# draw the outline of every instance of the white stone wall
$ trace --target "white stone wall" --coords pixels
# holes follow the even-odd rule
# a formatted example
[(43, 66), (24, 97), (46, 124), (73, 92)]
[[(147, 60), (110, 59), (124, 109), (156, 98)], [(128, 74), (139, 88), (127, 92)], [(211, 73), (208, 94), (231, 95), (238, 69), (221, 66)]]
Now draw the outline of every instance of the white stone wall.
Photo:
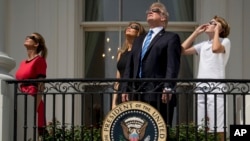
[[(1, 49), (15, 60), (17, 64), (16, 67), (11, 68), (10, 75), (15, 75), (16, 70), (18, 67), (20, 62), (27, 57), (26, 49), (23, 45), (25, 37), (33, 32), (39, 32), (44, 36), (48, 50), (48, 56), (47, 61), (48, 67), (47, 74), (47, 78), (77, 78), (82, 77), (81, 69), (83, 70), (82, 41), (82, 32), (79, 25), (80, 21), (79, 14), (79, 6), (81, 6), (81, 0), (8, 0), (0, 0), (1, 8), (1, 16), (4, 12), (6, 19), (0, 18), (0, 31), (6, 31), (4, 32), (0, 32), (0, 37), (4, 37), (5, 45), (1, 45), (0, 48)], [(51, 105), (47, 104), (47, 121), (51, 121), (52, 119)], [(61, 98), (57, 97), (57, 106), (61, 107)], [(56, 115), (61, 116), (61, 111), (56, 109)], [(47, 103), (51, 103), (52, 99), (47, 96)], [(22, 121), (23, 116), (19, 116), (18, 121)], [(33, 98), (28, 98), (29, 103), (33, 101)], [(23, 102), (19, 102), (19, 107), (23, 106)], [(32, 105), (27, 111), (33, 111)], [(24, 132), (18, 132), (20, 138)], [(66, 121), (71, 115), (66, 114)], [(66, 101), (66, 104), (70, 105), (72, 104)], [(20, 125), (20, 131), (23, 129)], [(33, 136), (29, 134), (28, 138)], [(66, 106), (66, 108), (70, 108), (70, 106)], [(13, 132), (12, 126), (10, 128)], [(4, 11), (2, 12), (2, 6)]]

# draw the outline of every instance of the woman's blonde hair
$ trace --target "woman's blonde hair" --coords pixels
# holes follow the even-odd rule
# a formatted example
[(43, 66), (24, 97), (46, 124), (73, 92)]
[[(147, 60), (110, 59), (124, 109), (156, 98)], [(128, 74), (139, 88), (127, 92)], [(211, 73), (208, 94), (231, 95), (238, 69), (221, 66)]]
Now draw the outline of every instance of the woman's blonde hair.
[[(138, 30), (137, 37), (143, 34), (145, 34), (145, 29), (144, 28), (140, 23), (136, 22), (130, 22), (128, 26), (128, 27), (134, 24), (136, 24), (137, 25), (139, 29)], [(128, 47), (128, 43), (126, 39), (122, 46), (119, 50), (118, 53), (124, 53), (127, 49), (128, 51), (129, 45)], [(127, 30), (123, 31), (126, 32), (126, 31)]]

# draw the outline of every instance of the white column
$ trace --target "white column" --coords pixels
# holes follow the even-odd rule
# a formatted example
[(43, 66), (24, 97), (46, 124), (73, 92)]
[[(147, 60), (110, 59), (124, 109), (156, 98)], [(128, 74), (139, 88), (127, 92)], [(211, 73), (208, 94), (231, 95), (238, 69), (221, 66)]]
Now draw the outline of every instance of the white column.
[[(243, 57), (244, 55), (243, 61), (244, 59), (243, 68), (243, 74), (244, 78), (250, 79), (250, 70), (249, 57), (250, 47), (249, 49), (250, 43), (249, 37), (250, 29), (249, 27), (250, 23), (249, 15), (250, 9), (249, 10), (250, 1), (248, 0), (244, 0), (243, 3), (243, 30), (244, 28), (243, 37)], [(250, 124), (250, 96), (249, 94), (246, 98), (246, 124)], [(250, 95), (250, 90), (249, 93)]]
[[(231, 78), (240, 79), (249, 79), (250, 77), (249, 70), (250, 72), (249, 57), (249, 53), (250, 49), (249, 48), (250, 44), (249, 35), (250, 30), (249, 27), (250, 21), (248, 12), (249, 13), (250, 12), (249, 5), (250, 4), (249, 0), (244, 0), (238, 1), (232, 0), (228, 0), (228, 17), (231, 28), (230, 35), (229, 37), (231, 41), (231, 53), (229, 61), (227, 68), (229, 70), (227, 75)], [(237, 108), (237, 120), (238, 124), (243, 122), (242, 111), (243, 113), (243, 107), (241, 106), (243, 101), (241, 96), (237, 96), (237, 101), (239, 106)], [(246, 96), (245, 103), (245, 114), (246, 124), (250, 124), (250, 96)]]
[(4, 7), (7, 7), (6, 0), (0, 0), (0, 79), (11, 79), (12, 77), (9, 73), (16, 65), (15, 60), (4, 53), (4, 51), (6, 44), (6, 30), (5, 30), (7, 26), (6, 25), (7, 16), (6, 15), (6, 8)]
[(14, 78), (8, 73), (15, 67), (15, 61), (3, 52), (6, 45), (6, 37), (5, 33), (6, 26), (5, 28), (6, 22), (6, 11), (7, 3), (6, 5), (7, 0), (0, 0), (0, 141), (5, 141), (14, 139), (13, 138), (13, 131), (13, 120), (12, 122), (13, 115), (12, 113), (13, 109), (11, 105), (13, 105), (13, 95), (11, 95), (10, 90), (11, 91), (9, 86), (5, 83), (4, 79), (10, 79)]

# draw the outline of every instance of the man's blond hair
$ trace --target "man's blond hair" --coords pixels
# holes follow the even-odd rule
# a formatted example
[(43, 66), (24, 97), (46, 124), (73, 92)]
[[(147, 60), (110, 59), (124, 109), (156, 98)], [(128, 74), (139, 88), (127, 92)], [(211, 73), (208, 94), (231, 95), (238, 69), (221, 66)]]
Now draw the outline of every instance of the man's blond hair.
[(169, 14), (164, 4), (163, 4), (159, 2), (155, 2), (149, 7), (152, 8), (159, 8), (161, 12), (162, 15), (165, 16), (165, 28), (167, 26), (168, 22)]

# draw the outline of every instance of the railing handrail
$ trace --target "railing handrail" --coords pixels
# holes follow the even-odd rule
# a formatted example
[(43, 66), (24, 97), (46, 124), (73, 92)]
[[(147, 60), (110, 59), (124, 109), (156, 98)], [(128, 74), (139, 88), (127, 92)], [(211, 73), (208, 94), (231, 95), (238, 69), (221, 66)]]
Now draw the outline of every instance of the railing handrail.
[(231, 82), (238, 83), (236, 82), (243, 83), (250, 83), (250, 79), (198, 79), (194, 78), (186, 79), (175, 79), (157, 78), (137, 78), (125, 79), (107, 78), (49, 78), (45, 79), (33, 79), (21, 80), (9, 79), (3, 80), (10, 84), (13, 83), (32, 82), (92, 82), (114, 82), (137, 82), (146, 81), (146, 82), (151, 81), (158, 82), (156, 81), (171, 82), (228, 82), (233, 83)]
[[(29, 136), (28, 131), (33, 130), (33, 138), (35, 138), (38, 127), (36, 124), (36, 109), (30, 110), (28, 105), (36, 105), (36, 97), (32, 99), (21, 89), (31, 85), (31, 88), (41, 82), (45, 84), (44, 91), (39, 93), (39, 95), (43, 95), (44, 102), (46, 106), (44, 106), (44, 111), (49, 110), (50, 116), (53, 120), (54, 125), (53, 129), (54, 131), (56, 126), (54, 119), (59, 117), (63, 131), (67, 131), (65, 129), (68, 120), (71, 124), (71, 130), (74, 135), (74, 126), (78, 125), (82, 126), (89, 125), (92, 127), (97, 124), (100, 128), (99, 122), (104, 119), (105, 114), (110, 111), (110, 105), (112, 94), (121, 94), (125, 89), (117, 89), (114, 84), (118, 82), (124, 86), (128, 94), (137, 95), (139, 100), (142, 93), (143, 94), (162, 94), (165, 84), (173, 84), (170, 93), (176, 94), (177, 103), (176, 110), (176, 129), (178, 128), (180, 123), (185, 122), (187, 125), (190, 121), (194, 121), (196, 129), (199, 124), (197, 120), (198, 115), (197, 100), (199, 94), (204, 95), (205, 99), (214, 94), (216, 102), (217, 96), (223, 97), (223, 102), (225, 103), (230, 102), (231, 107), (227, 107), (224, 103), (224, 132), (226, 132), (231, 124), (235, 124), (242, 121), (243, 125), (245, 124), (247, 119), (246, 112), (247, 111), (246, 105), (247, 95), (250, 95), (250, 79), (186, 79), (143, 78), (132, 79), (100, 78), (48, 78), (46, 79), (39, 79), (17, 80), (13, 79), (4, 81), (8, 84), (14, 85), (14, 130), (15, 140), (17, 140), (17, 136), (23, 136), (16, 131), (24, 130), (24, 141)], [(28, 125), (28, 114), (33, 114), (33, 118), (34, 126)], [(226, 117), (226, 114), (230, 114), (233, 118), (229, 121)], [(23, 127), (18, 125), (19, 122), (24, 122)], [(22, 110), (25, 111), (23, 115), (17, 112)], [(205, 128), (207, 128), (207, 122), (205, 119)], [(216, 123), (214, 127), (216, 133), (217, 128)], [(22, 119), (16, 118), (26, 115)], [(66, 132), (61, 132), (64, 137)], [(241, 113), (237, 113), (240, 107)], [(62, 112), (58, 115), (57, 110)], [(206, 105), (204, 110), (207, 111)], [(147, 85), (147, 89), (143, 88)], [(223, 137), (227, 137), (226, 133)], [(182, 118), (179, 114), (184, 116)], [(83, 134), (83, 127), (81, 131)], [(228, 112), (232, 110), (232, 113)], [(205, 135), (209, 135), (206, 132)]]

